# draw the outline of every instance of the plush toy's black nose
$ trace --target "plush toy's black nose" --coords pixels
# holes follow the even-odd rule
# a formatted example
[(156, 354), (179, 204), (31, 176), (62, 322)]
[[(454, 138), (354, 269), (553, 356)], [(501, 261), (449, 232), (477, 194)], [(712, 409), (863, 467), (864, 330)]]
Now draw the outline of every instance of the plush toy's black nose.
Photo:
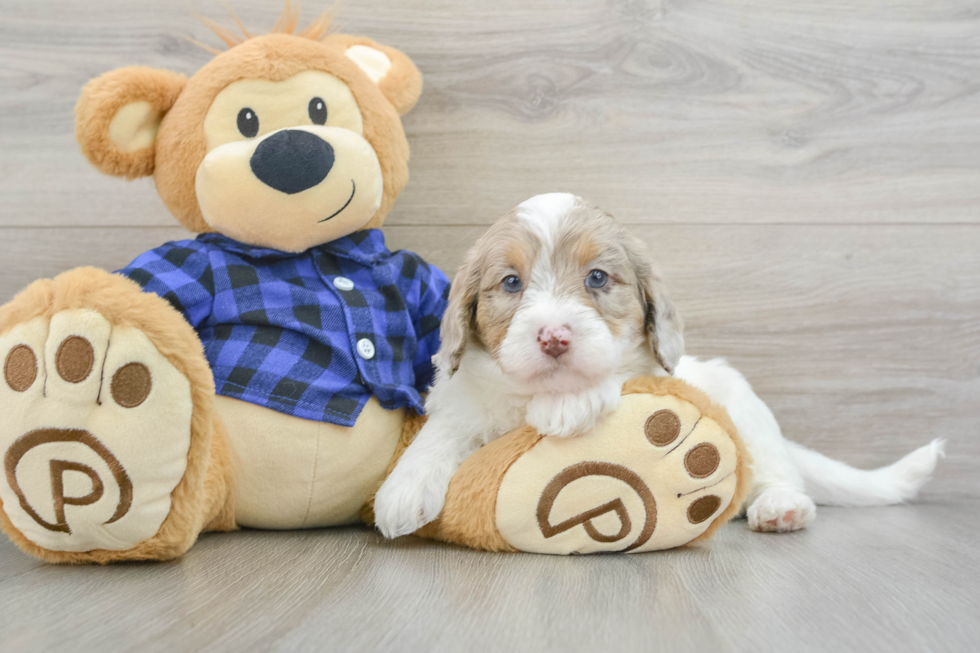
[(288, 194), (295, 194), (316, 186), (327, 176), (334, 163), (334, 151), (330, 144), (312, 133), (301, 130), (282, 130), (263, 140), (256, 149), (250, 160), (251, 169), (257, 178), (270, 187)]

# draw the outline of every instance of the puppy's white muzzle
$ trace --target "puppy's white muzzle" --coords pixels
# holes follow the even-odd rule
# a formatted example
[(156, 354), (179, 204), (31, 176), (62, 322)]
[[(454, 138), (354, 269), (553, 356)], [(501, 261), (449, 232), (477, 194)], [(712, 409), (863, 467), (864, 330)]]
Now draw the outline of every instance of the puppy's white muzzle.
[(515, 314), (499, 350), (499, 362), (505, 373), (516, 381), (525, 384), (531, 392), (573, 392), (590, 387), (613, 373), (618, 367), (621, 357), (620, 348), (604, 321), (594, 308), (582, 304), (571, 298), (554, 297), (551, 293), (528, 291), (522, 299), (522, 305)]

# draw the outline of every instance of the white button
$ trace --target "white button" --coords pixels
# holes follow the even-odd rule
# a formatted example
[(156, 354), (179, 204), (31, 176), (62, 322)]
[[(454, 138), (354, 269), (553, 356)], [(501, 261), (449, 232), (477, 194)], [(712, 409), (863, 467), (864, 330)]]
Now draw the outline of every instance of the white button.
[(338, 276), (333, 279), (333, 285), (338, 289), (342, 291), (349, 291), (354, 289), (354, 283), (349, 278)]
[(359, 355), (364, 359), (372, 359), (375, 354), (375, 347), (371, 340), (364, 337), (357, 342), (357, 350)]

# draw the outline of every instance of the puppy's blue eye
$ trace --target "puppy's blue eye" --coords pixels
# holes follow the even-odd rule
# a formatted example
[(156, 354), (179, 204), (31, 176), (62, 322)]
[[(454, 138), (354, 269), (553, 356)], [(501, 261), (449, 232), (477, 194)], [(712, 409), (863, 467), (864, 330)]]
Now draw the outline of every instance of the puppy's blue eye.
[(518, 276), (510, 275), (503, 280), (503, 287), (506, 292), (511, 293), (515, 293), (519, 292), (524, 288), (521, 280)]
[(585, 285), (590, 288), (597, 289), (604, 287), (607, 283), (608, 279), (608, 275), (603, 270), (595, 269), (590, 272), (586, 278)]

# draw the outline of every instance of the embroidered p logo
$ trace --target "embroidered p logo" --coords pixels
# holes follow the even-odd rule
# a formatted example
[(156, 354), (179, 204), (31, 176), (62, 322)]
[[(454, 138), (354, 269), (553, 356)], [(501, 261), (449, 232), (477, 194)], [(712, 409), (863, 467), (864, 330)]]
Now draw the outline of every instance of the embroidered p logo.
[[(629, 486), (639, 498), (643, 507), (643, 525), (637, 538), (621, 551), (629, 551), (641, 546), (649, 540), (656, 528), (656, 503), (652, 492), (638, 475), (626, 467), (608, 462), (587, 461), (566, 468), (549, 482), (542, 493), (537, 506), (537, 519), (542, 535), (547, 539), (581, 525), (592, 540), (603, 543), (616, 542), (626, 537), (633, 529), (633, 524), (622, 498), (616, 498), (602, 505), (564, 520), (557, 524), (552, 524), (549, 517), (560, 492), (573, 482), (598, 477), (610, 477)], [(610, 513), (615, 513), (620, 525), (619, 532), (610, 535), (604, 534), (595, 527), (593, 521)]]
[[(65, 514), (65, 506), (84, 506), (96, 503), (104, 496), (105, 483), (94, 468), (83, 463), (58, 459), (49, 459), (48, 466), (54, 521), (47, 521), (38, 511), (39, 506), (33, 506), (22, 489), (17, 477), (18, 466), (32, 450), (45, 445), (61, 443), (76, 443), (84, 446), (104, 461), (119, 489), (119, 498), (114, 513), (104, 524), (110, 524), (119, 520), (129, 511), (133, 500), (133, 485), (127, 473), (116, 457), (91, 433), (78, 429), (64, 429), (45, 428), (32, 431), (18, 438), (8, 449), (4, 458), (4, 467), (7, 483), (18, 499), (21, 507), (37, 524), (50, 531), (71, 534), (71, 529)], [(91, 490), (83, 495), (66, 495), (65, 472), (76, 472), (86, 475), (91, 484)]]
[(705, 533), (728, 508), (738, 488), (739, 455), (733, 435), (718, 420), (681, 396), (640, 393), (624, 394), (620, 408), (605, 418), (593, 431), (571, 438), (540, 437), (527, 451), (510, 463), (498, 487), (495, 504), (497, 529), (503, 539), (517, 550), (553, 554), (604, 552), (637, 552), (666, 549), (689, 543)]

